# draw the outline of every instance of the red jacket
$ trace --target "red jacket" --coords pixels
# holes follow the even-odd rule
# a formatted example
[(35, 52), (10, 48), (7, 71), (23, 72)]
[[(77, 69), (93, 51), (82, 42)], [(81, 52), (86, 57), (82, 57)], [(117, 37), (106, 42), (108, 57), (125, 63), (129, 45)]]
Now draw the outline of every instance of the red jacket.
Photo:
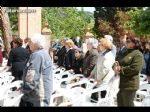
[(0, 63), (2, 63), (3, 56), (2, 53), (2, 49), (0, 47)]

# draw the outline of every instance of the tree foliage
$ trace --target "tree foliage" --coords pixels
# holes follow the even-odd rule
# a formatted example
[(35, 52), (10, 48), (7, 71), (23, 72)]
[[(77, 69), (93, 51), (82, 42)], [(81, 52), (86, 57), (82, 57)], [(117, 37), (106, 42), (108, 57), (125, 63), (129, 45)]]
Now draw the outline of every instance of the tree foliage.
[[(18, 14), (17, 13), (18, 7), (7, 7), (5, 12), (7, 12), (9, 17), (11, 28), (12, 32), (17, 32), (18, 30)], [(0, 34), (1, 32), (2, 28), (1, 30), (0, 28)]]
[(106, 34), (110, 34), (116, 37), (120, 35), (120, 31), (122, 31), (124, 27), (123, 23), (129, 19), (129, 18), (127, 14), (125, 13), (128, 11), (134, 8), (130, 7), (95, 7), (96, 11), (94, 12), (95, 24), (94, 29), (98, 36), (102, 36)]
[(79, 11), (74, 7), (44, 7), (42, 10), (42, 21), (45, 22), (43, 21), (48, 21), (49, 25), (50, 30), (51, 29), (53, 34), (58, 38), (65, 37), (69, 37), (80, 36), (82, 35), (84, 30), (87, 25), (91, 24), (91, 22), (95, 22), (91, 20), (94, 20), (92, 16), (92, 15), (89, 14), (89, 12), (87, 13), (83, 11), (84, 10)]
[(132, 19), (126, 22), (125, 26), (128, 28), (130, 28), (134, 30), (136, 34), (137, 33), (139, 35), (150, 35), (150, 8), (145, 9), (147, 10), (140, 9), (132, 10), (127, 13), (131, 16)]
[(18, 32), (18, 12), (17, 14), (18, 7), (7, 7), (9, 19), (10, 19), (11, 30), (14, 32)]

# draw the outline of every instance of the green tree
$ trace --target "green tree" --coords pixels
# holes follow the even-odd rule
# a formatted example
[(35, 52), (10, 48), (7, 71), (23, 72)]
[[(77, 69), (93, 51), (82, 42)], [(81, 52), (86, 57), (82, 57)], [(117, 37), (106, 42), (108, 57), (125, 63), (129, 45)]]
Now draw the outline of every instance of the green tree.
[(84, 10), (79, 11), (74, 7), (46, 7), (42, 8), (42, 21), (45, 22), (43, 21), (48, 21), (49, 25), (49, 27), (52, 31), (54, 35), (58, 38), (65, 37), (70, 37), (79, 36), (77, 35), (81, 36), (83, 33), (84, 28), (89, 24), (95, 21), (92, 21), (93, 17), (91, 17), (91, 15), (83, 11)]
[[(98, 36), (102, 36), (106, 34), (111, 34), (116, 37), (119, 36), (119, 33), (122, 28), (123, 30), (123, 25), (121, 24), (125, 24), (124, 23), (120, 21), (124, 19), (120, 17), (121, 12), (125, 12), (126, 12), (132, 9), (134, 9), (134, 7), (95, 7), (95, 9), (96, 9), (94, 13), (95, 23), (94, 30), (97, 34)], [(125, 13), (121, 13), (123, 14), (121, 15), (126, 15)]]
[[(9, 17), (11, 28), (12, 32), (16, 32), (14, 33), (18, 32), (18, 14), (17, 13), (18, 7), (7, 7), (5, 12), (7, 12)], [(0, 35), (2, 33), (0, 29)]]
[(135, 31), (135, 33), (142, 36), (145, 35), (150, 35), (150, 8), (145, 9), (147, 10), (140, 9), (132, 10), (127, 13), (131, 16), (131, 19), (125, 23), (125, 26), (128, 28), (130, 28)]
[(11, 30), (15, 33), (18, 32), (18, 12), (17, 14), (18, 7), (7, 7), (9, 19), (10, 19)]

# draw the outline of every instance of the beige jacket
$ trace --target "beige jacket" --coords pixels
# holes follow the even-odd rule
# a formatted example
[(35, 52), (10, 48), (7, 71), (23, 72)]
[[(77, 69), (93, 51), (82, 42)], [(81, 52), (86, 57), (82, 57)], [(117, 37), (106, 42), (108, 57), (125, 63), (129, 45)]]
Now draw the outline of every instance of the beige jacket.
[(112, 68), (112, 64), (113, 65), (115, 61), (115, 57), (113, 55), (111, 51), (107, 52), (105, 55), (103, 54), (104, 52), (99, 54), (97, 63), (92, 72), (91, 73), (93, 76), (94, 74), (94, 79), (98, 81), (100, 85), (101, 84), (104, 83), (108, 83), (113, 76), (114, 76), (114, 72)]

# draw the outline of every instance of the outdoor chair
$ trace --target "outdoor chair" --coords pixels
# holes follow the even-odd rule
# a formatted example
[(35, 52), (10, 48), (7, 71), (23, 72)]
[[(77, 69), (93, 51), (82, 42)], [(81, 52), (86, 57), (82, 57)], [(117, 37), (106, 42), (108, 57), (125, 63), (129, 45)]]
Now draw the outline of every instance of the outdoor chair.
[(4, 101), (3, 106), (13, 106), (18, 107), (20, 103), (21, 98), (23, 95), (23, 93), (19, 90), (18, 90), (21, 86), (23, 82), (24, 81), (19, 80), (17, 81), (15, 81), (8, 86), (7, 93), (5, 96), (5, 97)]

